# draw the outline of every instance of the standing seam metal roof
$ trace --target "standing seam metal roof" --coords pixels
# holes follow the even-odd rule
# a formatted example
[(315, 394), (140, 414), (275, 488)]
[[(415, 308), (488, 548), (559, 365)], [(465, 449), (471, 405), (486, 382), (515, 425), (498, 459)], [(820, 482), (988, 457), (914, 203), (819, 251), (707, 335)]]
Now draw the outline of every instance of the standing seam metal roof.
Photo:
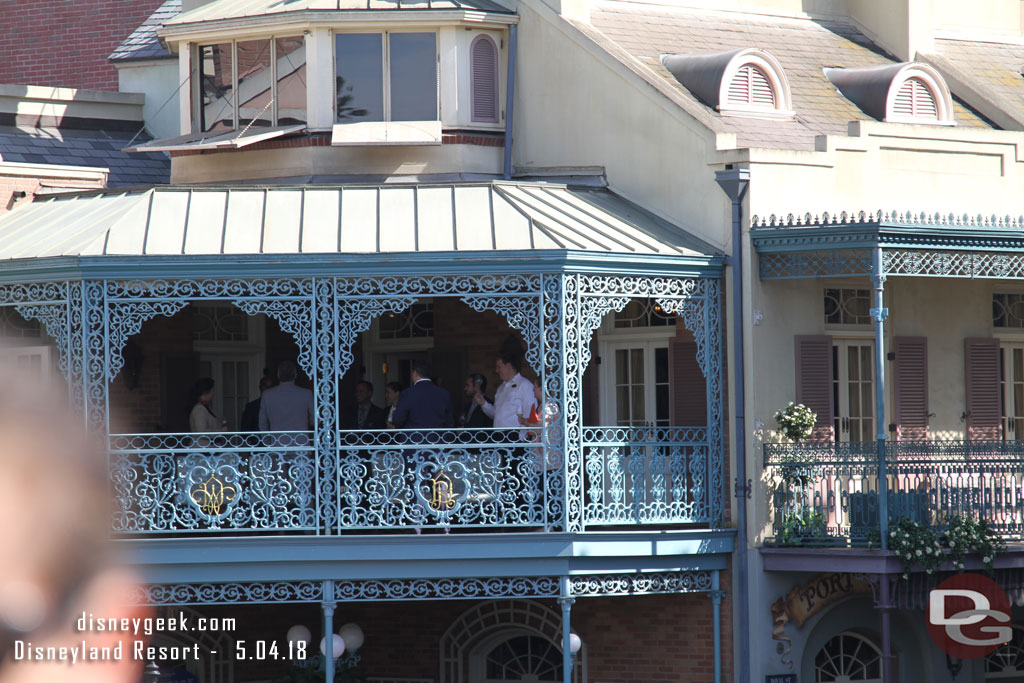
[(0, 217), (0, 259), (35, 258), (57, 256), (366, 253), (516, 251), (561, 249), (634, 254), (690, 256), (718, 254), (713, 248), (666, 221), (606, 190), (540, 183), (490, 182), (440, 185), (386, 185), (208, 188), (165, 187), (118, 193), (88, 193), (38, 201)]

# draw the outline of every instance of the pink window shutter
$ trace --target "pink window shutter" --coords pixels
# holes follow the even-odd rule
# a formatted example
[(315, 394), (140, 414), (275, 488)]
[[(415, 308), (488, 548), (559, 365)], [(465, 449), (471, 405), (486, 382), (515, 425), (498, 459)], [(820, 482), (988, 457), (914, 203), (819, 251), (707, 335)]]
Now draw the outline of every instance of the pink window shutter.
[(894, 369), (894, 412), (897, 440), (926, 440), (928, 436), (929, 417), (928, 386), (927, 337), (895, 337), (893, 346), (895, 354)]
[(816, 426), (809, 440), (817, 441), (831, 441), (834, 437), (832, 387), (833, 370), (832, 337), (827, 335), (795, 335), (796, 384), (796, 402), (804, 404), (817, 414)]
[(489, 36), (480, 35), (473, 40), (470, 51), (471, 61), (471, 120), (479, 122), (498, 122), (498, 82), (498, 52), (495, 43)]
[(707, 424), (706, 382), (697, 360), (697, 343), (691, 339), (671, 339), (669, 344), (670, 408), (671, 424), (677, 426), (702, 426)]
[(987, 338), (966, 338), (965, 345), (966, 427), (968, 440), (997, 440), (1001, 438), (1000, 373), (999, 340)]

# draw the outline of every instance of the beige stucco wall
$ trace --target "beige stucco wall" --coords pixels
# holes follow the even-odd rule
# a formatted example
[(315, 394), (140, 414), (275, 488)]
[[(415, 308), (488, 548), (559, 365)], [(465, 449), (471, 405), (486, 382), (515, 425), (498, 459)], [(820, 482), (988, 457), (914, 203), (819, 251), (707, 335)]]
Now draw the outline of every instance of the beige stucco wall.
[(1024, 137), (1023, 133), (982, 129), (882, 123), (863, 121), (851, 125), (852, 136), (819, 138), (820, 152), (753, 150), (749, 152), (751, 174), (750, 207), (752, 214), (760, 216), (849, 211), (917, 211), (978, 215), (1021, 215), (1020, 197), (1024, 188)]
[(518, 172), (555, 167), (605, 167), (610, 188), (664, 217), (721, 249), (727, 245), (728, 201), (714, 181), (714, 169), (707, 164), (715, 144), (715, 136), (653, 87), (598, 47), (546, 7), (531, 0), (519, 5), (520, 18), (513, 161)]
[(145, 99), (142, 110), (142, 114), (147, 130), (154, 139), (162, 139), (174, 137), (180, 134), (179, 109), (179, 94), (186, 94), (186, 88), (179, 89), (178, 76), (178, 66), (176, 60), (159, 60), (155, 61), (133, 62), (118, 65), (119, 91), (125, 93), (141, 93)]
[(172, 183), (198, 183), (280, 178), (294, 178), (343, 175), (378, 176), (447, 173), (478, 173), (495, 174), (500, 172), (504, 148), (457, 144), (431, 146), (319, 147), (247, 151), (181, 156), (172, 158)]

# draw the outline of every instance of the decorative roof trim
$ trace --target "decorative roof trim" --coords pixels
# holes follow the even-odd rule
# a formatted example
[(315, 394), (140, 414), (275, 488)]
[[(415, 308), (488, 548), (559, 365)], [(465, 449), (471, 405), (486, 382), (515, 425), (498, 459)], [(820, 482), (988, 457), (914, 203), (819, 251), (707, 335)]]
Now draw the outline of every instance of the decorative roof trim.
[(884, 223), (888, 225), (968, 227), (1013, 230), (1024, 230), (1024, 215), (1015, 218), (1010, 216), (955, 214), (951, 213), (943, 214), (938, 212), (886, 211), (872, 211), (846, 212), (813, 214), (807, 213), (800, 215), (788, 214), (784, 217), (773, 214), (769, 216), (751, 216), (751, 228), (772, 228), (821, 227), (843, 225), (860, 225)]
[[(723, 52), (690, 55), (664, 54), (660, 57), (661, 62), (678, 81), (705, 104), (717, 110), (724, 116), (791, 119), (794, 115), (790, 84), (781, 63), (767, 51), (755, 48), (742, 48)], [(772, 108), (756, 105), (730, 103), (728, 99), (729, 86), (741, 68), (748, 65), (755, 67), (768, 78), (775, 97), (775, 104)]]
[[(852, 68), (824, 68), (824, 74), (840, 93), (867, 114), (880, 121), (929, 125), (956, 126), (950, 89), (941, 74), (931, 66), (917, 62), (905, 62), (879, 66)], [(935, 100), (937, 118), (915, 117), (897, 113), (894, 106), (897, 95), (904, 84), (911, 79), (919, 79)]]

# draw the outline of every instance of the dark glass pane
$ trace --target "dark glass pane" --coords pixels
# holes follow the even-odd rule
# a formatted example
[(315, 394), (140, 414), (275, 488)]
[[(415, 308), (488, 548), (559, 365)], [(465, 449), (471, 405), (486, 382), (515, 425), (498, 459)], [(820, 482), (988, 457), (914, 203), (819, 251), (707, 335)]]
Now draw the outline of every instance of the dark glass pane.
[(655, 383), (666, 383), (669, 381), (668, 374), (668, 348), (655, 348)]
[(307, 103), (306, 68), (304, 56), (304, 41), (302, 36), (278, 38), (276, 42), (277, 76), (277, 101), (278, 125), (293, 125), (307, 122)]
[(240, 107), (239, 112), (239, 126), (244, 128), (251, 123), (253, 127), (269, 127), (272, 123), (272, 84), (271, 43), (269, 39), (238, 42), (237, 50)]
[(381, 34), (336, 34), (336, 114), (338, 122), (384, 121), (383, 96), (383, 59)]
[(390, 35), (390, 120), (395, 121), (429, 121), (438, 119), (437, 94), (437, 76), (436, 33), (396, 33)]
[(234, 129), (234, 95), (232, 75), (232, 45), (229, 43), (200, 46), (199, 53), (200, 96), (201, 102), (200, 115), (200, 128), (201, 132), (220, 131), (228, 131)]

